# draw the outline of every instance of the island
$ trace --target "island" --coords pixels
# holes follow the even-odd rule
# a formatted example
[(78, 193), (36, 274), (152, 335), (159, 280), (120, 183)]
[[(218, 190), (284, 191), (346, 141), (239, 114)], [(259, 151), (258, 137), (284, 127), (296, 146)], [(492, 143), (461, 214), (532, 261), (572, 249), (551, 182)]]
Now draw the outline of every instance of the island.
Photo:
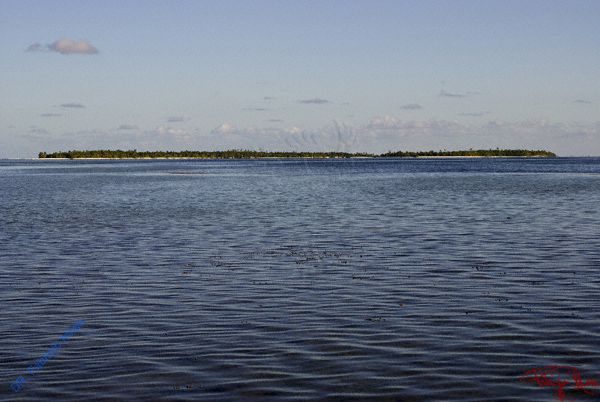
[(317, 159), (326, 158), (421, 158), (426, 157), (430, 158), (439, 157), (557, 157), (554, 153), (543, 150), (503, 149), (473, 150), (475, 149), (452, 151), (443, 150), (437, 151), (398, 151), (379, 154), (363, 153), (333, 152), (254, 151), (250, 150), (198, 151), (139, 151), (135, 150), (79, 150), (61, 151), (49, 153), (43, 152), (38, 153), (38, 159), (196, 159), (245, 159), (268, 158), (313, 158)]

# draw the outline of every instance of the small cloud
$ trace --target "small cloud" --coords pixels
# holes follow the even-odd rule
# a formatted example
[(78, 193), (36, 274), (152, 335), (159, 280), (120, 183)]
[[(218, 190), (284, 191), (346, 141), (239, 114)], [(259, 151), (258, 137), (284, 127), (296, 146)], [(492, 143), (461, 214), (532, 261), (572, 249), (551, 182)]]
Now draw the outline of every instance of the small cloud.
[(35, 126), (31, 126), (29, 132), (29, 133), (39, 135), (47, 135), (51, 133), (47, 130), (46, 129)]
[(183, 136), (187, 134), (187, 130), (181, 128), (177, 128), (166, 126), (160, 126), (156, 128), (155, 132), (160, 135), (170, 135)]
[(186, 120), (187, 119), (183, 116), (171, 116), (167, 118), (167, 122), (170, 123), (182, 122)]
[(459, 113), (460, 116), (473, 117), (480, 117), (491, 113), (488, 111), (482, 111), (480, 112), (469, 112)]
[(26, 51), (29, 52), (46, 51), (48, 50), (47, 46), (40, 44), (42, 43), (37, 42), (27, 47)]
[(305, 99), (297, 101), (300, 103), (307, 104), (326, 104), (331, 103), (331, 102), (325, 99), (319, 98), (312, 98), (310, 99)]
[(60, 107), (65, 108), (85, 108), (85, 106), (83, 104), (79, 103), (63, 103), (65, 104), (61, 104)]
[(118, 128), (118, 130), (135, 130), (139, 129), (139, 127), (135, 125), (125, 124), (121, 124)]
[(457, 93), (453, 93), (443, 90), (441, 90), (438, 96), (441, 97), (459, 98), (463, 98), (467, 96), (466, 94)]
[(44, 113), (39, 115), (42, 117), (57, 117), (62, 116), (62, 114), (56, 113)]
[(385, 115), (387, 116), (373, 118), (366, 126), (369, 129), (378, 129), (382, 130), (393, 129), (400, 127), (401, 122), (395, 118)]
[(34, 43), (27, 47), (26, 51), (31, 52), (56, 52), (64, 55), (77, 54), (85, 54), (89, 55), (98, 53), (98, 49), (85, 40), (74, 40), (67, 38), (62, 38), (50, 44), (44, 45), (38, 42)]
[(422, 109), (422, 106), (418, 104), (414, 103), (410, 104), (406, 104), (400, 107), (400, 109), (409, 110), (417, 110)]
[(60, 53), (64, 55), (71, 54), (95, 54), (99, 51), (86, 40), (81, 40), (77, 41), (66, 38), (62, 38), (54, 42), (48, 46), (50, 50)]
[(230, 134), (236, 131), (236, 127), (229, 123), (224, 123), (219, 126), (211, 131), (212, 133), (225, 134)]
[(592, 102), (588, 100), (578, 99), (574, 101), (573, 102), (573, 103), (580, 104), (592, 104)]
[(257, 111), (259, 112), (266, 111), (270, 110), (268, 108), (256, 107), (252, 107), (248, 108), (244, 108), (241, 110), (246, 111)]

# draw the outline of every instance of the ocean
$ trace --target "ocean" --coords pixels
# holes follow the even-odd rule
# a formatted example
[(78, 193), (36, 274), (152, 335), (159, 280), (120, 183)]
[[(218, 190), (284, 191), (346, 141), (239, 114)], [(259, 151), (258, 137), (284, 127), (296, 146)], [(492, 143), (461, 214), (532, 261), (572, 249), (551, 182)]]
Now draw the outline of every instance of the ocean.
[(550, 401), (555, 400), (598, 400), (600, 373), (600, 158), (442, 158), (438, 159), (212, 160), (0, 160), (0, 399), (13, 401), (230, 400)]

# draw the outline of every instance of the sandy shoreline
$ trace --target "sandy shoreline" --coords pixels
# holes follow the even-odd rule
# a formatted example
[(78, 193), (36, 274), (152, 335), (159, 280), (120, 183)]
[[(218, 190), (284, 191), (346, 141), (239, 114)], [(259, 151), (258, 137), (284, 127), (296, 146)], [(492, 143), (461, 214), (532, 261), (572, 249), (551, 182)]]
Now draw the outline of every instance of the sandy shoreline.
[(379, 159), (383, 160), (390, 159), (457, 159), (474, 158), (478, 159), (493, 158), (497, 159), (500, 158), (508, 159), (523, 158), (549, 158), (545, 156), (475, 156), (427, 156), (405, 157), (350, 157), (346, 158), (340, 157), (263, 157), (241, 158), (211, 158), (189, 157), (152, 157), (130, 158), (106, 158), (102, 157), (94, 158), (25, 158), (22, 160), (38, 160), (43, 161), (60, 160), (64, 161), (65, 160), (253, 160), (257, 159), (261, 160), (276, 159), (296, 160), (299, 159)]

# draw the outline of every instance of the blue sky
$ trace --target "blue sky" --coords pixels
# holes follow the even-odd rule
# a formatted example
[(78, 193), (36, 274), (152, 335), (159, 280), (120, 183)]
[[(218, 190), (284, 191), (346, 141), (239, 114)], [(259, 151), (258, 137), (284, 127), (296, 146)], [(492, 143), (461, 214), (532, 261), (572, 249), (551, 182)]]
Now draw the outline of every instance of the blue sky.
[(238, 148), (367, 151), (480, 148), (546, 148), (563, 155), (600, 155), (600, 2), (596, 1), (130, 1), (0, 1), (0, 157), (33, 157), (38, 151), (81, 148), (204, 149)]

